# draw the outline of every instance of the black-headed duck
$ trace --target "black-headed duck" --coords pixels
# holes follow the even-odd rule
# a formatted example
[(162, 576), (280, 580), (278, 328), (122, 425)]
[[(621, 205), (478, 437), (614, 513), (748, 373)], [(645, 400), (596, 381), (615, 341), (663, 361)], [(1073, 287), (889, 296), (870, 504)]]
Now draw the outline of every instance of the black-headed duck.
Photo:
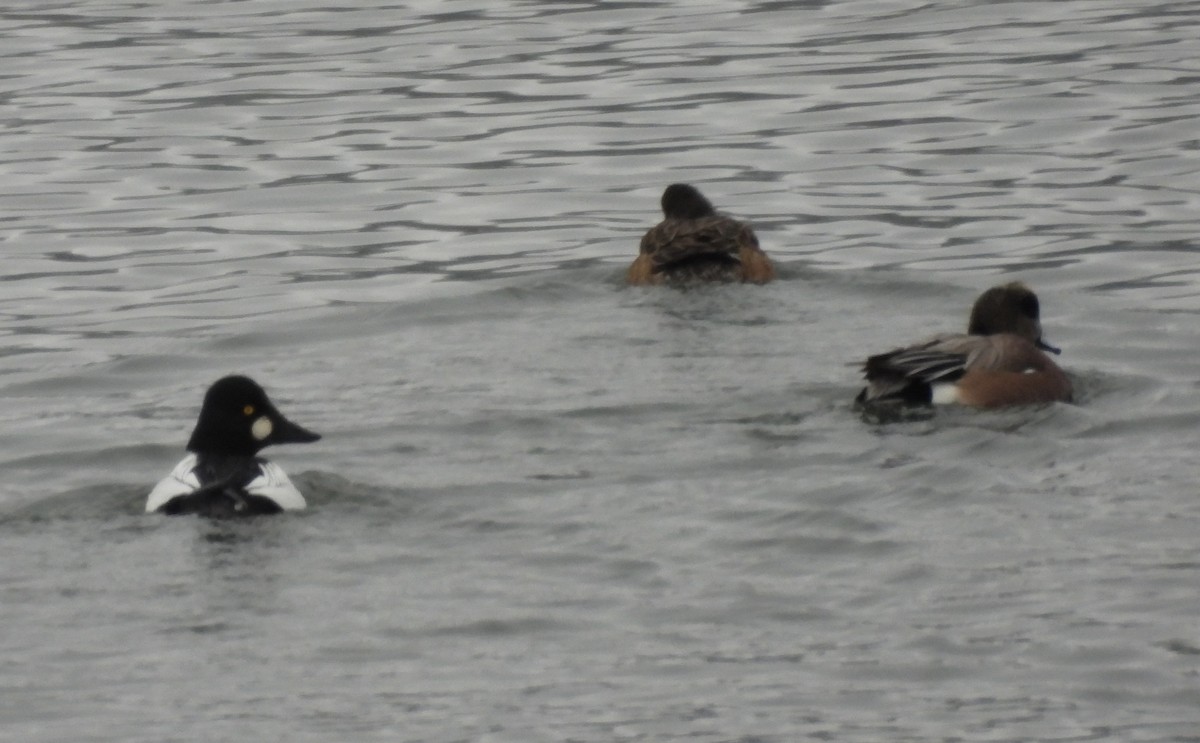
[(144, 510), (172, 515), (195, 514), (216, 517), (246, 516), (305, 509), (306, 501), (280, 467), (256, 455), (260, 450), (272, 444), (313, 442), (320, 436), (288, 420), (278, 411), (258, 384), (246, 376), (227, 376), (215, 382), (206, 392), (197, 423), (185, 448), (190, 452), (149, 494)]

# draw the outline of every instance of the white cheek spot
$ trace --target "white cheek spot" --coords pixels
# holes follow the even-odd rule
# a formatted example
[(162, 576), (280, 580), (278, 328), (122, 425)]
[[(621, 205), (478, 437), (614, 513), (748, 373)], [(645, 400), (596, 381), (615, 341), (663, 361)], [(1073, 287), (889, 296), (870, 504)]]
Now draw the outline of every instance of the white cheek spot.
[(252, 435), (256, 440), (261, 441), (267, 438), (273, 432), (273, 426), (268, 417), (263, 416), (255, 420), (251, 428)]

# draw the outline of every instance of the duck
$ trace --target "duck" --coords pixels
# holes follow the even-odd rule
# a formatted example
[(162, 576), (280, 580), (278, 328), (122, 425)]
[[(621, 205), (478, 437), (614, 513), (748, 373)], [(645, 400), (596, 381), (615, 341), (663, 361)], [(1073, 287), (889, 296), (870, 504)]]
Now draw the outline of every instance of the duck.
[(867, 383), (854, 401), (860, 406), (957, 404), (982, 409), (1071, 401), (1073, 396), (1072, 381), (1048, 354), (1061, 355), (1061, 350), (1045, 342), (1040, 319), (1040, 303), (1036, 294), (1020, 281), (992, 287), (981, 294), (972, 307), (966, 334), (939, 334), (922, 342), (868, 357), (861, 367)]
[(197, 422), (186, 446), (188, 453), (149, 493), (145, 506), (145, 512), (172, 515), (194, 514), (217, 518), (242, 517), (306, 509), (306, 500), (279, 466), (257, 456), (264, 447), (275, 444), (315, 442), (320, 435), (290, 421), (280, 413), (259, 384), (247, 376), (229, 375), (214, 382), (205, 394)]
[(639, 254), (627, 271), (627, 282), (632, 285), (685, 285), (722, 282), (767, 283), (776, 277), (775, 266), (760, 246), (756, 235), (748, 224), (717, 212), (710, 201), (694, 185), (675, 183), (666, 187), (661, 198), (664, 220), (645, 233), (640, 243)]

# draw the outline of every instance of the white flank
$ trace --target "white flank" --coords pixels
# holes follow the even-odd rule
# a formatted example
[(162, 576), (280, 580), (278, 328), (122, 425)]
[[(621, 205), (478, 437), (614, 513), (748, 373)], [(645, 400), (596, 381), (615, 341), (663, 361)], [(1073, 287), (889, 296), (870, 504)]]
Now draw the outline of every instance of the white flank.
[(146, 512), (153, 512), (157, 510), (173, 498), (193, 492), (201, 486), (193, 470), (197, 462), (197, 456), (193, 453), (189, 453), (178, 464), (167, 477), (158, 482), (149, 495), (145, 508)]
[(260, 467), (261, 474), (247, 485), (246, 490), (251, 494), (268, 498), (272, 500), (285, 510), (301, 510), (306, 508), (305, 500), (299, 491), (292, 483), (282, 468), (272, 462), (261, 462)]
[(942, 405), (957, 404), (961, 402), (957, 386), (953, 384), (935, 384), (931, 386), (931, 402), (936, 405)]

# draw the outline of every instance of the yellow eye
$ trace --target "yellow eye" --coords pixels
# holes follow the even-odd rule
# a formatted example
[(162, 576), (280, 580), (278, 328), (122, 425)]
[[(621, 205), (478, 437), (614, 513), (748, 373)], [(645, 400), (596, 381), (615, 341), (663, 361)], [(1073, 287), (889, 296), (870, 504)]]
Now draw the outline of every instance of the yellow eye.
[(248, 417), (254, 414), (255, 410), (254, 405), (246, 405), (243, 409), (244, 415)]

